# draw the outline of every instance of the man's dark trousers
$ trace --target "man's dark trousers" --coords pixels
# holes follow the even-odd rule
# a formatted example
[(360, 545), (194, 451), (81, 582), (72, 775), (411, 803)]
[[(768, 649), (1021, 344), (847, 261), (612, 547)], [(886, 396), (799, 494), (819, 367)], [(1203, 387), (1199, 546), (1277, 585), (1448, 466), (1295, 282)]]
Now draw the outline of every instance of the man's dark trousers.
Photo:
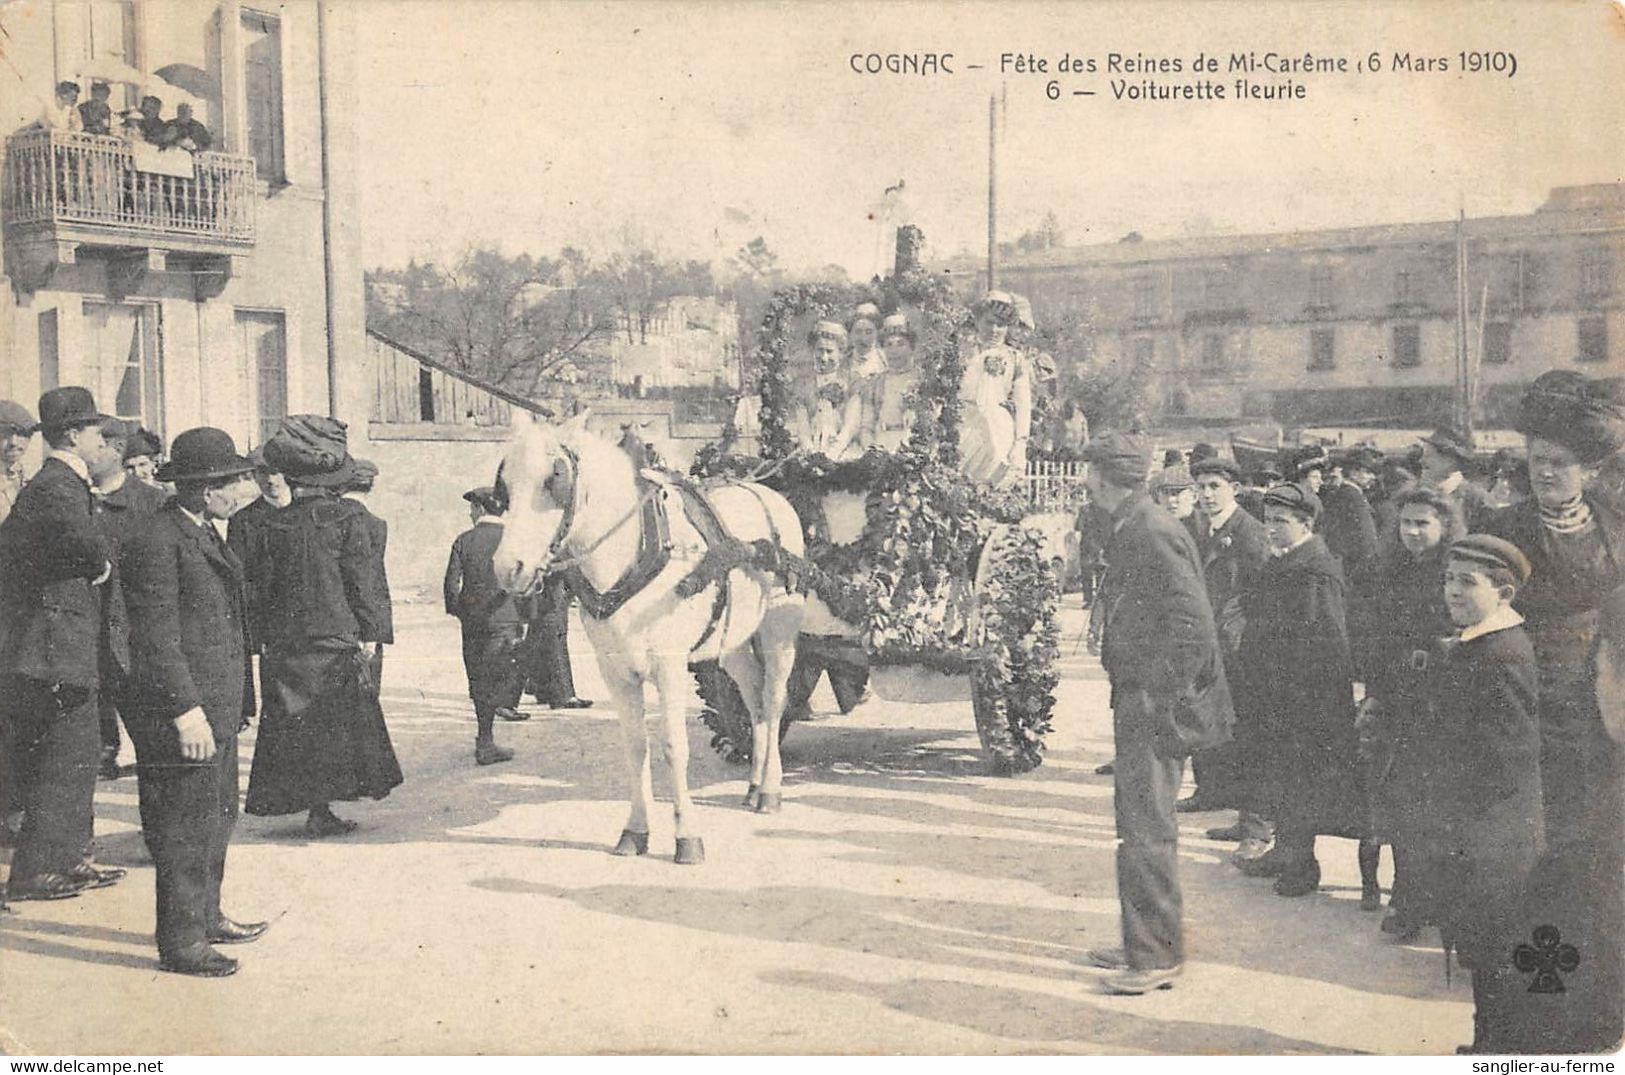
[[(217, 742), (215, 755), (209, 762), (175, 762), (172, 745), (167, 752), (153, 747), (132, 731), (138, 756), (139, 800), (144, 839), (156, 867), (156, 941), (160, 954), (168, 955), (195, 944), (206, 943), (207, 931), (221, 919), (220, 896), (228, 846), (239, 813), (239, 766), (237, 736)], [(149, 764), (148, 758), (156, 756), (165, 760)]]
[(496, 709), (517, 707), (521, 699), (526, 673), (522, 664), (524, 627), (520, 624), (495, 623), (480, 625), (484, 629), (474, 629), (465, 621), (462, 633), (462, 653), (469, 691), (482, 732), (490, 729)]
[(101, 748), (96, 690), (87, 687), (48, 684), (30, 677), (11, 675), (0, 686), (0, 698), (4, 698), (12, 743), (11, 771), (14, 804), (25, 812), (11, 874), (14, 883), (44, 873), (63, 873), (81, 865), (93, 832), (95, 788)]
[(1114, 709), (1114, 734), (1116, 743), (1114, 800), (1118, 842), (1116, 861), (1124, 950), (1130, 967), (1140, 970), (1171, 967), (1183, 964), (1182, 899), (1177, 872), (1177, 825), (1175, 803), (1183, 775), (1184, 759), (1160, 757), (1153, 748), (1151, 729), (1157, 726), (1151, 695), (1142, 689), (1119, 690)]
[(537, 603), (537, 613), (530, 626), (531, 637), (528, 656), (530, 689), (539, 702), (553, 706), (563, 705), (576, 695), (568, 646), (570, 593), (562, 575), (547, 575)]

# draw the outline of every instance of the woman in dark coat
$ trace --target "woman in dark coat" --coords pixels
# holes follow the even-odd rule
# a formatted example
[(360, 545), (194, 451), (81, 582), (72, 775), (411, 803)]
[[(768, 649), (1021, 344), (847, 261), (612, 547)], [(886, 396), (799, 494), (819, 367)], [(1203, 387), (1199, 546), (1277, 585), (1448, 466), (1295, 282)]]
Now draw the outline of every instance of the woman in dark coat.
[(1625, 446), (1625, 401), (1604, 385), (1571, 370), (1553, 370), (1536, 379), (1522, 401), (1516, 427), (1526, 436), (1532, 497), (1491, 517), (1485, 529), (1519, 546), (1532, 564), (1531, 577), (1514, 602), (1534, 646), (1539, 674), (1540, 763), (1548, 851), (1531, 877), (1528, 926), (1554, 926), (1581, 956), (1562, 993), (1521, 993), (1520, 1022), (1528, 1036), (1522, 1046), (1541, 1052), (1601, 1051), (1616, 1048), (1625, 1030), (1624, 966), (1625, 888), (1625, 747), (1608, 728), (1597, 698), (1597, 656), (1600, 609), (1608, 595), (1625, 584), (1625, 518), (1618, 506), (1584, 487), (1588, 473)]
[(292, 416), (263, 448), (266, 462), (286, 476), (295, 498), (253, 530), (250, 574), (261, 582), (254, 593), (256, 634), (263, 648), (261, 671), (263, 711), (245, 807), (251, 815), (279, 815), (308, 811), (306, 834), (315, 837), (343, 834), (356, 825), (331, 813), (330, 802), (383, 797), (403, 780), (379, 706), (372, 664), (387, 621), (387, 599), (380, 591), (368, 526), (362, 506), (336, 495), (354, 476), (343, 423), (320, 416)]
[(1432, 489), (1414, 488), (1395, 497), (1396, 534), (1383, 536), (1388, 549), (1372, 576), (1360, 611), (1356, 647), (1359, 669), (1367, 690), (1360, 711), (1361, 742), (1370, 762), (1367, 774), (1372, 803), (1374, 836), (1392, 845), (1396, 872), (1388, 916), (1382, 923), (1383, 932), (1411, 940), (1426, 922), (1420, 908), (1428, 903), (1429, 870), (1417, 856), (1427, 844), (1433, 818), (1421, 806), (1431, 775), (1416, 747), (1430, 720), (1425, 688), (1431, 649), (1454, 629), (1443, 593), (1445, 554), (1450, 544), (1464, 534), (1458, 510), (1451, 499)]
[(1254, 709), (1257, 740), (1246, 753), (1263, 767), (1258, 813), (1276, 820), (1275, 848), (1261, 857), (1237, 862), (1251, 876), (1276, 876), (1275, 892), (1283, 896), (1302, 896), (1318, 888), (1321, 870), (1313, 852), (1317, 834), (1363, 838), (1368, 835), (1368, 817), (1359, 778), (1359, 746), (1356, 730), (1343, 575), (1339, 562), (1311, 529), (1320, 512), (1319, 499), (1303, 484), (1283, 484), (1270, 489), (1264, 496), (1265, 526), (1273, 551), (1245, 602), (1246, 627), (1237, 656)]

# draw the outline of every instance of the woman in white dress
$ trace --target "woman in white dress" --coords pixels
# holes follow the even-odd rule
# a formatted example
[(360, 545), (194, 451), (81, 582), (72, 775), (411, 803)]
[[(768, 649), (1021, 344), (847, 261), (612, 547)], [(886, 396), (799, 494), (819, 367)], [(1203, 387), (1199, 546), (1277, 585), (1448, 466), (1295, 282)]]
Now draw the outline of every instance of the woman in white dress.
[(813, 358), (813, 379), (803, 399), (795, 402), (797, 421), (792, 431), (802, 446), (810, 453), (821, 453), (836, 461), (854, 457), (860, 448), (858, 442), (863, 410), (862, 395), (850, 383), (843, 359), (847, 342), (847, 331), (838, 322), (820, 321), (809, 331), (808, 342)]
[(884, 318), (880, 332), (885, 365), (881, 373), (871, 379), (865, 409), (865, 446), (879, 446), (888, 451), (897, 451), (910, 437), (914, 419), (912, 394), (919, 378), (915, 352), (917, 337), (905, 314), (896, 313)]
[(1024, 474), (1031, 422), (1032, 400), (1031, 372), (1023, 354), (1005, 343), (1009, 328), (1019, 317), (1016, 297), (1002, 291), (991, 291), (973, 307), (977, 334), (974, 352), (967, 360), (960, 390), (962, 471), (975, 480), (1007, 485)]

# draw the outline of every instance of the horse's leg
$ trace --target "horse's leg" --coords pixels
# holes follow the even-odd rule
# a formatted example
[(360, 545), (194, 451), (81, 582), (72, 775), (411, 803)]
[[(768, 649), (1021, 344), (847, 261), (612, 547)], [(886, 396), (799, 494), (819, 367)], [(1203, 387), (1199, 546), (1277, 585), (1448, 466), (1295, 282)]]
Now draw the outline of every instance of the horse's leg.
[(693, 807), (688, 785), (688, 748), (686, 718), (689, 678), (686, 655), (660, 657), (655, 670), (664, 720), (664, 753), (669, 766), (672, 787), (676, 852), (674, 860), (677, 864), (697, 864), (704, 861), (703, 840), (689, 831)]
[(749, 645), (724, 654), (718, 663), (737, 686), (751, 719), (752, 751), (750, 781), (744, 805), (753, 810), (758, 806), (768, 757), (768, 730), (762, 700), (763, 695), (762, 668), (756, 653), (757, 642), (753, 639)]
[(644, 694), (641, 682), (630, 670), (607, 667), (608, 662), (600, 661), (600, 670), (613, 698), (619, 714), (629, 783), (630, 808), (627, 822), (613, 853), (619, 855), (645, 854), (648, 850), (649, 834), (649, 809), (653, 798), (648, 740), (644, 720)]
[(796, 643), (802, 620), (802, 609), (799, 604), (787, 602), (768, 608), (755, 637), (755, 653), (762, 685), (760, 703), (763, 719), (753, 723), (753, 742), (759, 741), (755, 730), (761, 726), (761, 742), (765, 742), (758, 812), (778, 812), (782, 803), (782, 764), (779, 745), (781, 725), (787, 698), (789, 677), (796, 658)]

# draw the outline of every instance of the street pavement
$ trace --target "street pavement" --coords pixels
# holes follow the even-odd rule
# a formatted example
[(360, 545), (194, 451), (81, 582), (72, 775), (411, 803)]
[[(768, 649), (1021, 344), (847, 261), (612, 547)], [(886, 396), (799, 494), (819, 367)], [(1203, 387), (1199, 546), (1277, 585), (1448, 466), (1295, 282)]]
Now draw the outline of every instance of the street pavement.
[(1110, 779), (1092, 773), (1112, 752), (1104, 675), (1077, 644), (1082, 612), (1065, 610), (1063, 678), (1045, 765), (1017, 779), (986, 775), (967, 703), (901, 705), (872, 700), (843, 717), (821, 687), (822, 719), (791, 728), (784, 749), (787, 783), (783, 813), (762, 816), (739, 809), (746, 775), (711, 752), (705, 727), (690, 719), (691, 777), (708, 858), (702, 867), (675, 866), (669, 806), (656, 811), (648, 858), (610, 857), (626, 813), (619, 729), (581, 631), (572, 632), (579, 689), (600, 706), (561, 713), (533, 706), (531, 721), (497, 728), (516, 760), (478, 769), (454, 622), (420, 605), (404, 608), (384, 674), (384, 705), (407, 781), (384, 801), (337, 805), (362, 828), (348, 838), (306, 841), (301, 818), (242, 818), (230, 855), (224, 905), (231, 916), (273, 922), (259, 943), (227, 950), (244, 961), (235, 978), (204, 981), (158, 973), (152, 942), (153, 873), (140, 839), (134, 776), (98, 786), (98, 857), (132, 868), (125, 883), (63, 902), (18, 904), (0, 919), (0, 1051), (10, 1054), (721, 1053), (1447, 1053), (1470, 1038), (1471, 992), (1459, 969), (1449, 986), (1437, 941), (1402, 947), (1378, 933), (1379, 915), (1360, 912), (1355, 844), (1322, 839), (1323, 890), (1286, 901), (1227, 864), (1229, 847), (1201, 835), (1233, 814), (1182, 815), (1180, 852), (1189, 962), (1175, 989), (1133, 999), (1104, 996), (1084, 950), (1118, 944)]

